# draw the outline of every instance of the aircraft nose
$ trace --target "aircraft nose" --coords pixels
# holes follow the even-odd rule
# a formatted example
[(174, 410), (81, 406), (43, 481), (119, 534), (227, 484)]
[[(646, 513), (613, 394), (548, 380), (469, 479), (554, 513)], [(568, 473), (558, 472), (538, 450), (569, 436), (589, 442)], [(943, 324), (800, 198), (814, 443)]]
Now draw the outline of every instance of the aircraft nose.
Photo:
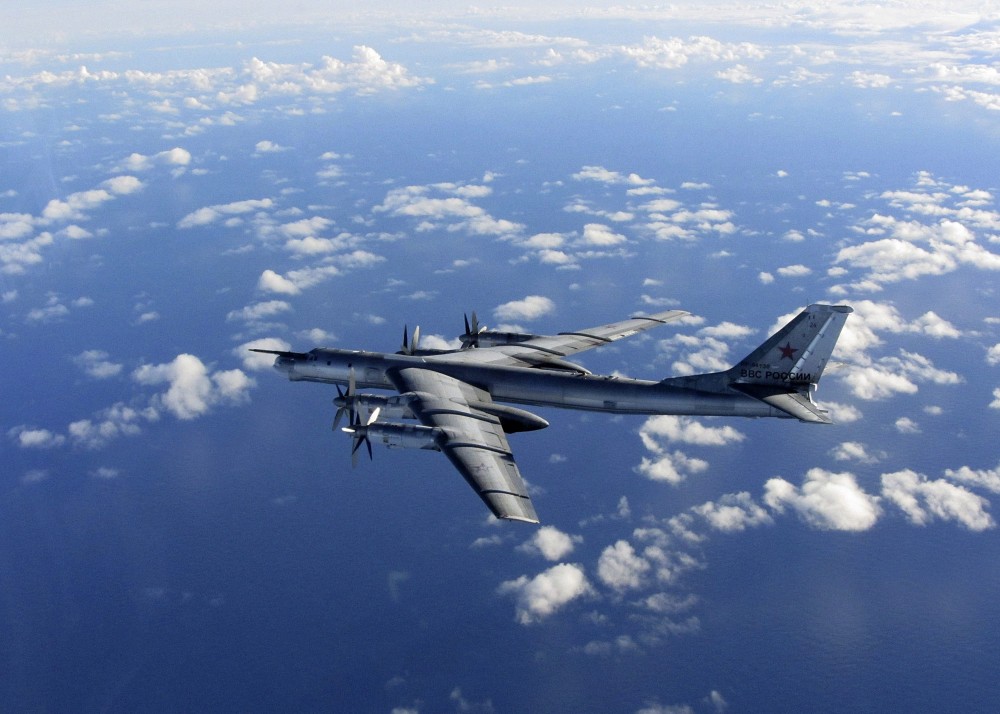
[(285, 355), (280, 355), (276, 357), (273, 367), (279, 372), (286, 373), (290, 371), (295, 361)]

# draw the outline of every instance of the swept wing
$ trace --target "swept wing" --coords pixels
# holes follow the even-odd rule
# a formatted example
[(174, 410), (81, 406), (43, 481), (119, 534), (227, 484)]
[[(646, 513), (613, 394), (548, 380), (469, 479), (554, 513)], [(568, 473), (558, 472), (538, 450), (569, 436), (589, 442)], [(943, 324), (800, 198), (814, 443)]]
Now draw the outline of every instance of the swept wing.
[(470, 349), (428, 357), (433, 361), (467, 361), (498, 366), (520, 366), (547, 367), (585, 372), (583, 368), (568, 362), (563, 358), (631, 336), (676, 320), (688, 314), (682, 310), (670, 310), (645, 316), (639, 316), (591, 328), (545, 336), (534, 336), (529, 339), (510, 344)]
[(449, 459), (497, 518), (537, 523), (538, 519), (498, 417), (483, 410), (492, 407), (492, 398), (488, 392), (436, 371), (413, 367), (389, 371), (388, 377), (400, 392), (411, 394), (410, 408), (423, 425), (438, 429), (437, 446)]

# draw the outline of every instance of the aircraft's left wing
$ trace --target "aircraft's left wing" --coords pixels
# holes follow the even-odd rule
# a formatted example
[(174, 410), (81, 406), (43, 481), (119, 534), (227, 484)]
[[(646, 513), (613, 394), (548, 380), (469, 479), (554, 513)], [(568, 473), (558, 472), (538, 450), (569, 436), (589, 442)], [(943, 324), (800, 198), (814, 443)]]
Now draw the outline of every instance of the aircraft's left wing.
[(399, 391), (415, 393), (418, 397), (410, 403), (411, 408), (424, 426), (439, 428), (443, 434), (437, 444), (497, 518), (537, 523), (538, 519), (498, 418), (480, 409), (493, 404), (489, 393), (452, 377), (426, 369), (411, 367), (388, 371), (388, 375)]
[(624, 338), (676, 320), (689, 313), (682, 310), (671, 310), (644, 316), (639, 316), (601, 326), (570, 332), (564, 332), (551, 336), (544, 336), (518, 343), (517, 347), (530, 347), (540, 352), (562, 357), (570, 355)]

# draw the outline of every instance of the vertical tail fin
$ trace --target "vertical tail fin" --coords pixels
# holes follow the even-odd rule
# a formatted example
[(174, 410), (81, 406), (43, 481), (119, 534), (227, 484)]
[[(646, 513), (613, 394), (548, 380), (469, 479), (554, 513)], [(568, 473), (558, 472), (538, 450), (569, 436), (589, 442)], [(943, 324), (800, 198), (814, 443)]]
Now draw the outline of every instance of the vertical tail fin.
[(809, 306), (728, 371), (667, 379), (663, 383), (714, 392), (737, 391), (766, 403), (778, 410), (803, 421), (818, 423), (832, 423), (827, 413), (812, 402), (811, 394), (826, 367), (848, 315), (853, 311), (851, 307), (814, 304)]
[(818, 408), (810, 397), (825, 368), (848, 316), (853, 311), (851, 307), (814, 304), (809, 306), (726, 373), (730, 387), (762, 401), (802, 421), (818, 423), (832, 423), (827, 412)]
[(761, 384), (794, 387), (818, 383), (829, 359), (848, 315), (854, 311), (850, 307), (813, 304), (809, 306), (761, 345), (728, 371), (735, 384)]

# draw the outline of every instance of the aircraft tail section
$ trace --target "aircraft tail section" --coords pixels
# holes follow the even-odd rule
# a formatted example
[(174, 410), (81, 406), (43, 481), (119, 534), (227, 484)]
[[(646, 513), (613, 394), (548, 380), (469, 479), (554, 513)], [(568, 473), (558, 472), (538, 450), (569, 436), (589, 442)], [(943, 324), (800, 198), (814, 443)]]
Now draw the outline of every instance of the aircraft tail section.
[(802, 421), (818, 423), (831, 423), (829, 416), (812, 401), (811, 394), (826, 367), (848, 315), (853, 311), (851, 307), (815, 304), (809, 306), (729, 370), (723, 372), (664, 380), (664, 383), (715, 392), (734, 390), (767, 403), (774, 408)]

